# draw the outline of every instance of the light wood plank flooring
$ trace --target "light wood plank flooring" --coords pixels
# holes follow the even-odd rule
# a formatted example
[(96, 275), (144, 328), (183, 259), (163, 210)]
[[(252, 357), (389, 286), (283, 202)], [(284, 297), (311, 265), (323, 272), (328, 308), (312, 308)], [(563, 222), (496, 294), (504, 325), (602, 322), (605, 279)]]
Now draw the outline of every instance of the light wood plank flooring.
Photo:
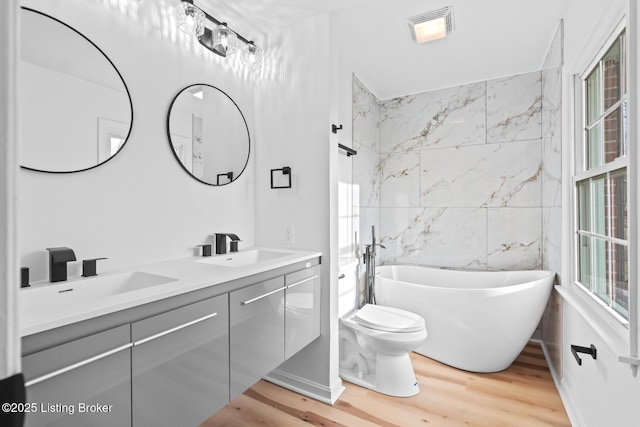
[(284, 427), (294, 426), (397, 427), (424, 426), (471, 426), (504, 427), (571, 426), (539, 345), (530, 342), (511, 367), (499, 373), (484, 374), (471, 373), (455, 369), (417, 354), (411, 356), (421, 391), (417, 396), (406, 398), (394, 398), (345, 382), (346, 389), (334, 406), (319, 402), (264, 381), (259, 382), (206, 421), (200, 427), (227, 427), (263, 426)]

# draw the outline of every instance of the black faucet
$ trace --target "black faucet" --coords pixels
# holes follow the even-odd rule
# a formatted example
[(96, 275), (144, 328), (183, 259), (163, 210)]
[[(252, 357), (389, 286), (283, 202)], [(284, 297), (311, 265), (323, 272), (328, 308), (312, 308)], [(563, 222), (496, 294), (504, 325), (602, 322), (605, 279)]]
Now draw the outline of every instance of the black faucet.
[(202, 256), (204, 257), (208, 257), (212, 255), (212, 245), (210, 244), (204, 244), (200, 245), (196, 245), (199, 247), (202, 247)]
[(103, 257), (98, 258), (88, 259), (82, 261), (82, 277), (88, 277), (97, 276), (97, 267), (96, 265), (98, 260), (105, 260), (109, 258)]
[(72, 249), (65, 247), (57, 247), (55, 248), (48, 248), (45, 250), (49, 251), (49, 278), (50, 282), (67, 281), (67, 262), (76, 261), (76, 256)]
[(229, 237), (231, 239), (230, 252), (238, 252), (238, 242), (242, 240), (236, 235), (231, 233), (215, 233), (215, 238), (216, 254), (226, 254), (226, 237)]

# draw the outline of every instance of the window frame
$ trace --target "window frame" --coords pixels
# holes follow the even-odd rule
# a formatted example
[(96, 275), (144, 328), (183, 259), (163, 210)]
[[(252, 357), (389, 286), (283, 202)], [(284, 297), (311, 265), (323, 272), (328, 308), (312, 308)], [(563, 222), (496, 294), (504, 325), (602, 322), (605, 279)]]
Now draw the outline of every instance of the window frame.
[[(616, 27), (580, 74), (575, 75), (574, 87), (575, 103), (573, 108), (575, 123), (573, 142), (573, 157), (571, 181), (572, 209), (572, 222), (571, 226), (572, 240), (572, 283), (590, 306), (595, 307), (600, 317), (617, 330), (623, 336), (629, 336), (630, 323), (635, 317), (633, 298), (637, 298), (637, 287), (630, 272), (628, 278), (628, 319), (626, 319), (610, 305), (603, 301), (597, 293), (580, 282), (580, 236), (597, 237), (607, 245), (620, 244), (627, 247), (627, 262), (629, 266), (635, 258), (635, 252), (631, 220), (627, 221), (628, 232), (626, 240), (610, 236), (580, 229), (580, 204), (578, 184), (604, 175), (606, 183), (610, 176), (624, 168), (626, 176), (627, 218), (637, 213), (632, 211), (632, 188), (636, 183), (630, 181), (633, 175), (628, 172), (633, 165), (629, 158), (636, 153), (631, 147), (629, 133), (622, 137), (628, 139), (621, 142), (627, 145), (627, 152), (607, 164), (604, 158), (605, 152), (601, 153), (603, 164), (589, 169), (587, 132), (596, 123), (604, 123), (604, 119), (619, 107), (622, 115), (626, 101), (627, 115), (631, 99), (628, 88), (630, 77), (628, 63), (629, 57), (628, 42), (629, 32), (625, 18)], [(620, 99), (604, 110), (604, 86), (602, 65), (599, 69), (601, 83), (600, 88), (600, 102), (603, 109), (598, 115), (598, 119), (589, 125), (587, 115), (587, 79), (618, 40), (623, 40), (625, 45), (625, 54), (621, 59), (621, 66), (626, 78), (626, 90), (621, 89)], [(594, 214), (593, 191), (593, 184), (589, 183), (590, 200), (589, 217), (591, 222)], [(608, 229), (611, 234), (611, 203), (605, 202), (604, 208), (608, 210)], [(612, 268), (611, 263), (605, 262), (608, 271)], [(632, 126), (627, 116), (626, 127)], [(605, 199), (609, 191), (604, 191)], [(625, 38), (619, 38), (625, 32)], [(607, 289), (611, 285), (606, 283)], [(594, 268), (591, 262), (592, 273)]]

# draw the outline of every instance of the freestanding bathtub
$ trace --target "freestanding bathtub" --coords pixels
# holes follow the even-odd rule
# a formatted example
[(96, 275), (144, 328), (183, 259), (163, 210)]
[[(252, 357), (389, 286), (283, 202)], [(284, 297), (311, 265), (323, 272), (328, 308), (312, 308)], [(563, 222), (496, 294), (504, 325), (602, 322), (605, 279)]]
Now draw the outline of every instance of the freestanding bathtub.
[(494, 372), (507, 369), (520, 353), (534, 332), (542, 316), (553, 285), (555, 273), (548, 271), (523, 271), (475, 272), (400, 265), (389, 265), (376, 268), (375, 294), (377, 304), (404, 309), (421, 315), (425, 320), (428, 337), (416, 352), (454, 367), (472, 372)]

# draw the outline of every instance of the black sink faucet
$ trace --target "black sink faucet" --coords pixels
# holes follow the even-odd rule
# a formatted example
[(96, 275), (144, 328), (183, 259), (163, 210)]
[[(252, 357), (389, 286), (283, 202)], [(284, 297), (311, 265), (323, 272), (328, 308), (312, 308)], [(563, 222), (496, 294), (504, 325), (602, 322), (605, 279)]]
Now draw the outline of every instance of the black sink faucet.
[(231, 239), (231, 243), (230, 252), (238, 252), (238, 246), (237, 242), (241, 241), (237, 235), (230, 233), (215, 233), (215, 238), (216, 254), (226, 254), (226, 237), (229, 237)]
[(72, 249), (65, 247), (57, 247), (55, 248), (48, 248), (45, 250), (49, 251), (49, 278), (50, 282), (67, 281), (67, 262), (76, 261), (76, 256)]

